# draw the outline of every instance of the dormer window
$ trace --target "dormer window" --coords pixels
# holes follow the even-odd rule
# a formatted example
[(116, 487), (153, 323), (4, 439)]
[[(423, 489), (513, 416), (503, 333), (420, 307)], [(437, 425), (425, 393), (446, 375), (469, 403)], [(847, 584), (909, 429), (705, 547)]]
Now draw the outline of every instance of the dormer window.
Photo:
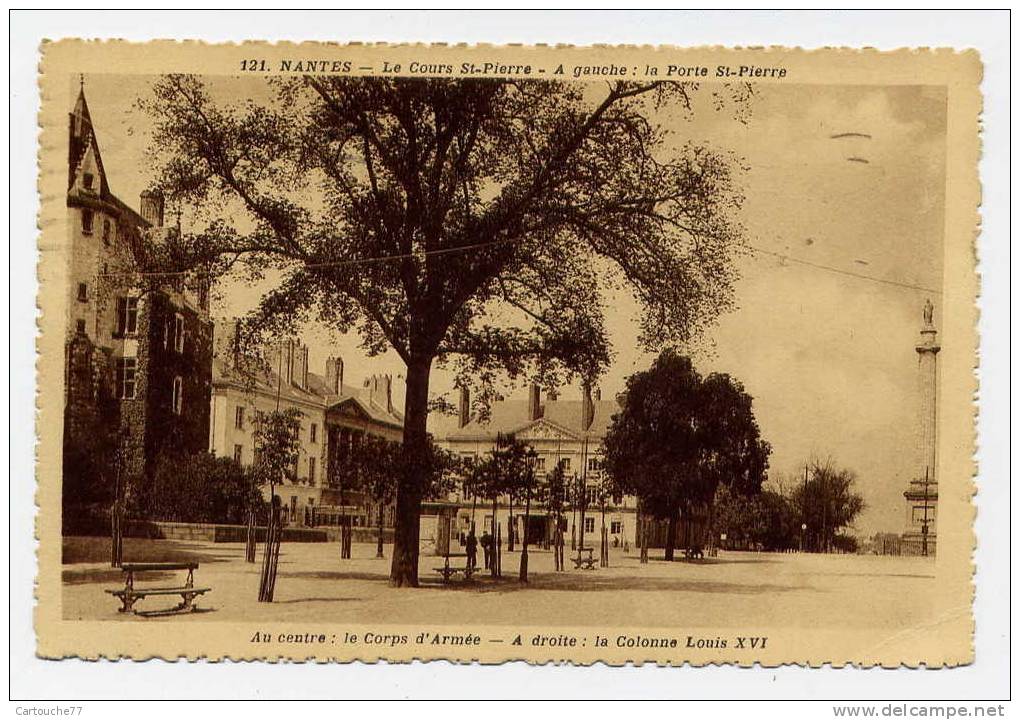
[(87, 284), (83, 282), (78, 283), (77, 300), (84, 303), (88, 302), (88, 291)]
[(81, 217), (82, 227), (82, 233), (86, 235), (91, 235), (93, 232), (93, 210), (83, 209)]
[(86, 190), (91, 191), (93, 190), (94, 180), (93, 174), (89, 173), (83, 173), (83, 186)]

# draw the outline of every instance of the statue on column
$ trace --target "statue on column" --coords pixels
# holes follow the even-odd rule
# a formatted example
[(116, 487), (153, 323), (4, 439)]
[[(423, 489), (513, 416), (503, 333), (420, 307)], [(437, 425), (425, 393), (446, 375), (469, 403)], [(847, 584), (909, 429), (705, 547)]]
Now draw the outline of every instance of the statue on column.
[(933, 305), (930, 299), (926, 299), (923, 311), (923, 319), (926, 327), (930, 327), (933, 326)]

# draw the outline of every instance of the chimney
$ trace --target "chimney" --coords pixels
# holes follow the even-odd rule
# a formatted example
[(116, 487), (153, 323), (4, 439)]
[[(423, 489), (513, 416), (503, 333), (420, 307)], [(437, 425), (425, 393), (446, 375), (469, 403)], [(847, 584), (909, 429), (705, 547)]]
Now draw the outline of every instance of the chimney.
[(233, 323), (233, 332), (230, 342), (231, 346), (230, 349), (231, 351), (232, 365), (234, 369), (240, 369), (241, 363), (241, 321), (236, 319)]
[(528, 417), (530, 421), (538, 420), (542, 415), (542, 410), (540, 402), (541, 396), (541, 392), (540, 388), (537, 384), (533, 383), (529, 386), (528, 409)]
[(285, 354), (284, 365), (286, 381), (293, 386), (294, 383), (294, 372), (295, 350), (295, 344), (293, 340), (287, 339), (284, 350)]
[(341, 357), (332, 357), (327, 358), (325, 376), (328, 391), (336, 395), (342, 394), (344, 370), (344, 363)]
[(143, 218), (153, 226), (162, 228), (164, 220), (164, 195), (158, 190), (145, 190), (140, 195), (140, 213)]
[(308, 371), (309, 349), (307, 346), (303, 346), (301, 352), (302, 361), (301, 364), (301, 380), (303, 389), (307, 390), (309, 386), (308, 381), (309, 369)]
[(592, 398), (592, 392), (591, 385), (585, 381), (582, 390), (581, 430), (586, 432), (590, 428), (594, 418), (594, 406)]
[(465, 386), (460, 387), (460, 394), (458, 412), (458, 427), (462, 428), (466, 426), (470, 420), (470, 390)]

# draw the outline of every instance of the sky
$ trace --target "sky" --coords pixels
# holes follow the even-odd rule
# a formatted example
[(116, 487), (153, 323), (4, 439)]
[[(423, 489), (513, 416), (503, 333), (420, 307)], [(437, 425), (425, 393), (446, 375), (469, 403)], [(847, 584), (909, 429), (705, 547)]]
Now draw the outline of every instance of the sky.
[[(902, 492), (917, 473), (918, 362), (915, 350), (925, 299), (934, 303), (936, 327), (940, 326), (945, 172), (945, 94), (943, 88), (922, 86), (785, 86), (756, 86), (749, 117), (742, 124), (725, 112), (697, 113), (691, 121), (663, 117), (681, 141), (691, 140), (735, 153), (748, 168), (739, 178), (745, 199), (739, 218), (752, 251), (737, 259), (736, 308), (718, 320), (694, 358), (701, 372), (724, 371), (740, 380), (752, 397), (763, 437), (771, 443), (770, 481), (799, 477), (805, 463), (817, 458), (854, 470), (867, 507), (854, 528), (861, 534), (902, 531), (906, 513)], [(86, 75), (85, 90), (112, 192), (134, 208), (153, 175), (144, 158), (151, 122), (133, 103), (148, 92), (151, 79), (136, 76)], [(321, 372), (327, 355), (343, 355), (347, 376), (354, 382), (377, 372), (401, 376), (405, 367), (394, 352), (368, 359), (355, 335), (341, 337), (310, 326), (302, 339), (309, 344), (311, 369)], [(647, 368), (654, 359), (637, 348), (636, 307), (628, 295), (609, 299), (614, 313), (609, 323), (615, 353), (613, 365), (600, 384), (605, 398), (620, 392), (629, 374)], [(212, 309), (215, 316), (235, 315), (249, 310), (255, 293), (235, 293)], [(432, 391), (453, 398), (452, 378), (441, 370), (433, 372)], [(579, 388), (563, 388), (561, 398), (579, 396)], [(399, 381), (394, 386), (399, 403), (403, 387)]]

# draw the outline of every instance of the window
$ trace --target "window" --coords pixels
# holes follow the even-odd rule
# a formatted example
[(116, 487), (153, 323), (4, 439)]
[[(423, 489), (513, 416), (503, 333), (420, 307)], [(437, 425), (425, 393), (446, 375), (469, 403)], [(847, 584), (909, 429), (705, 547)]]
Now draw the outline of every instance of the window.
[(588, 505), (595, 505), (599, 504), (598, 490), (598, 486), (589, 486), (586, 488), (587, 502)]
[(103, 221), (103, 226), (102, 239), (105, 245), (109, 245), (111, 238), (112, 225), (108, 219)]
[(174, 347), (176, 352), (183, 353), (184, 349), (184, 336), (185, 332), (184, 325), (184, 319), (182, 315), (176, 312), (174, 319)]
[(244, 429), (244, 425), (245, 409), (243, 406), (237, 406), (235, 409), (235, 429)]
[(610, 533), (616, 535), (622, 533), (622, 521), (610, 521)]
[(313, 422), (310, 426), (310, 442), (315, 443), (317, 442), (317, 424)]
[(131, 335), (137, 333), (137, 320), (138, 310), (137, 306), (138, 300), (132, 297), (123, 297), (118, 299), (117, 328), (118, 335)]
[(241, 464), (242, 460), (243, 446), (240, 444), (234, 444), (233, 458), (236, 463)]
[(535, 461), (535, 469), (538, 471), (545, 471), (545, 465), (546, 457), (538, 457)]
[(312, 457), (313, 458), (309, 458), (308, 475), (309, 484), (313, 486), (315, 485), (316, 469), (316, 458)]
[(584, 531), (587, 533), (593, 533), (595, 530), (595, 517), (586, 517), (584, 521)]
[(86, 321), (83, 319), (78, 319), (76, 322), (76, 330), (78, 334), (84, 335), (86, 331)]
[(81, 217), (82, 229), (82, 233), (86, 235), (91, 235), (93, 232), (93, 211), (87, 209), (83, 209)]
[(77, 299), (80, 302), (88, 302), (88, 291), (87, 284), (83, 282), (79, 283), (78, 282)]
[(601, 464), (598, 458), (588, 458), (588, 471), (599, 471), (601, 468)]
[(183, 384), (181, 376), (174, 377), (172, 388), (172, 407), (174, 413), (180, 415), (182, 411), (183, 399)]
[(93, 174), (89, 173), (83, 173), (83, 185), (86, 190), (93, 190), (94, 178)]
[(117, 362), (117, 396), (121, 399), (135, 399), (136, 395), (136, 378), (137, 362), (135, 358), (119, 358)]
[(565, 472), (570, 471), (571, 467), (571, 458), (564, 458), (560, 460), (560, 464), (562, 468)]

